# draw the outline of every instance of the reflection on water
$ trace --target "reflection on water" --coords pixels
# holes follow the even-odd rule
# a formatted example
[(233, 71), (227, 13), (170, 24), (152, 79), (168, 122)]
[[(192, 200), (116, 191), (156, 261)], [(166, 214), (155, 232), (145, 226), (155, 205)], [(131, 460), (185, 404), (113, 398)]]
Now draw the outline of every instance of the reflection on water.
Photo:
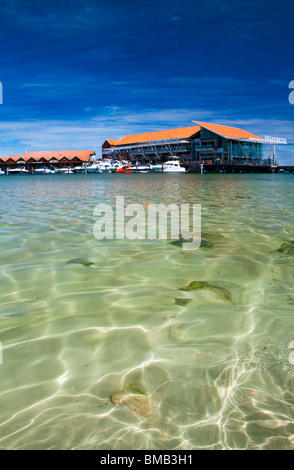
[[(294, 449), (294, 399), (293, 390), (294, 368), (289, 343), (294, 340), (293, 320), (294, 306), (294, 253), (290, 250), (294, 240), (293, 214), (294, 190), (292, 175), (98, 175), (15, 176), (3, 177), (0, 182), (1, 204), (0, 230), (1, 252), (0, 281), (0, 340), (3, 346), (3, 363), (0, 367), (0, 449), (178, 449)], [(180, 244), (168, 240), (119, 240), (97, 241), (93, 235), (93, 209), (99, 201), (113, 204), (117, 195), (124, 196), (126, 203), (196, 203), (202, 205), (202, 245), (199, 250), (184, 252)], [(131, 390), (130, 385), (137, 390), (130, 399), (132, 404), (140, 391), (152, 406), (152, 412), (144, 417), (124, 403), (115, 407), (110, 397), (118, 390)]]

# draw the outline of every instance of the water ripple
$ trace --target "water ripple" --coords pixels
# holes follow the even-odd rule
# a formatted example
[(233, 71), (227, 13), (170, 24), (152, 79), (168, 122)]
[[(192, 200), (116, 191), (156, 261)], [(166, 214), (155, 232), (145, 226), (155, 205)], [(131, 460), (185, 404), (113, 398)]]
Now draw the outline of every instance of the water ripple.
[[(294, 449), (294, 371), (292, 359), (294, 291), (293, 286), (293, 256), (290, 249), (294, 236), (292, 216), (294, 203), (293, 178), (289, 175), (188, 175), (162, 178), (157, 175), (76, 175), (65, 177), (4, 178), (0, 188), (3, 207), (0, 217), (1, 262), (0, 273), (0, 341), (3, 347), (3, 363), (0, 367), (0, 449), (85, 449), (108, 450), (149, 449), (167, 450), (226, 449)], [(170, 240), (112, 240), (98, 242), (92, 235), (94, 206), (99, 202), (113, 203), (117, 195), (124, 195), (127, 203), (202, 203), (203, 244), (199, 250), (186, 252)], [(152, 414), (145, 418), (126, 406), (114, 406), (110, 398), (115, 391), (124, 389), (130, 385), (148, 394), (152, 403)], [(214, 289), (187, 291), (180, 289), (194, 281), (198, 281), (230, 291), (231, 300), (227, 301)], [(83, 263), (67, 263), (77, 259), (88, 261)]]

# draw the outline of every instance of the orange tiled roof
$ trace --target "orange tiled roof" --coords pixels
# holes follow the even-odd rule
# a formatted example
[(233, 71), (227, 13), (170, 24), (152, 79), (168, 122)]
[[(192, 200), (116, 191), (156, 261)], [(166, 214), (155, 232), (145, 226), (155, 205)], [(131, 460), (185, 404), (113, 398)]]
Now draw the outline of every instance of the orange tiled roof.
[(0, 161), (6, 162), (11, 159), (16, 162), (22, 160), (26, 162), (30, 160), (38, 161), (44, 159), (48, 161), (55, 160), (59, 161), (65, 158), (70, 161), (76, 157), (84, 162), (88, 162), (90, 157), (90, 156), (94, 154), (94, 150), (75, 150), (71, 151), (36, 151), (28, 152), (24, 155), (12, 155), (9, 157), (0, 157)]
[[(0, 161), (4, 162), (4, 163), (10, 160), (11, 159), (17, 161), (13, 158), (16, 157), (16, 156), (15, 156), (8, 156), (4, 157), (0, 157)], [(19, 160), (21, 156), (17, 156)]]
[(107, 139), (106, 141), (110, 143), (111, 145), (115, 145), (119, 140), (115, 139)]
[[(160, 131), (131, 135), (126, 136), (116, 142), (114, 146), (119, 146), (124, 145), (142, 143), (146, 143), (153, 140), (162, 140), (174, 138), (187, 138), (191, 137), (195, 134), (200, 131), (200, 126), (191, 126), (189, 127)], [(109, 142), (111, 140), (107, 139)]]
[(226, 138), (235, 139), (256, 139), (261, 141), (265, 140), (255, 135), (243, 130), (238, 128), (220, 125), (206, 123), (193, 121), (194, 122), (200, 126), (222, 136)]
[(27, 152), (24, 157), (27, 162), (31, 158), (37, 161), (43, 158), (44, 159), (48, 161), (52, 159), (58, 160), (62, 160), (64, 158), (71, 160), (76, 157), (83, 161), (88, 162), (90, 155), (94, 154), (94, 150), (75, 150), (71, 151), (47, 151), (41, 152), (43, 151), (35, 152)]

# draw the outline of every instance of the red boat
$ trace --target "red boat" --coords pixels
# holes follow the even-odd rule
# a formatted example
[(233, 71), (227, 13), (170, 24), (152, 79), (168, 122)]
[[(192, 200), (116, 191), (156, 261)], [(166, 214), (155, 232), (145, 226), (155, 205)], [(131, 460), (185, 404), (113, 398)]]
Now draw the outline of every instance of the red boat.
[(131, 166), (129, 164), (125, 164), (127, 165), (124, 165), (120, 168), (117, 170), (117, 173), (132, 173)]

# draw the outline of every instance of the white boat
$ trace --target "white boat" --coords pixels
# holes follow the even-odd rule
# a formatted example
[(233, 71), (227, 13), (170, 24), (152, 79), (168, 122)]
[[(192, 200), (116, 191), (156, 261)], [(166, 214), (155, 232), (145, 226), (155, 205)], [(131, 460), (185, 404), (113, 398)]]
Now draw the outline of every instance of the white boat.
[(5, 175), (5, 172), (0, 169), (0, 175)]
[(73, 174), (73, 171), (69, 168), (59, 168), (57, 171), (57, 173), (62, 174)]
[(45, 168), (39, 168), (35, 169), (35, 173), (38, 174), (55, 174), (56, 172), (57, 171), (53, 168), (47, 168), (43, 167)]
[(167, 173), (185, 173), (186, 169), (182, 166), (180, 164), (179, 159), (175, 157), (171, 160), (167, 161), (162, 164), (158, 164), (153, 166), (153, 171), (157, 173), (162, 173), (160, 172)]
[(117, 161), (113, 163), (109, 166), (108, 172), (109, 171), (113, 173), (117, 173), (118, 171), (119, 170), (125, 166), (126, 165), (122, 162), (119, 162)]
[(120, 173), (122, 169), (124, 169), (128, 168), (129, 172), (128, 170), (129, 173), (131, 169), (133, 170), (134, 168), (134, 164), (133, 167), (130, 166), (130, 162), (126, 160), (119, 160), (121, 161), (116, 161), (111, 164), (110, 169), (112, 173)]
[(84, 164), (82, 166), (78, 166), (74, 168), (73, 167), (73, 172), (76, 173), (86, 173), (87, 171), (88, 165)]
[(11, 169), (8, 169), (8, 174), (29, 174), (29, 171), (24, 168), (15, 168)]
[(98, 163), (99, 165), (99, 169), (100, 169), (102, 173), (108, 173), (115, 172), (116, 170), (115, 164), (108, 160), (102, 160)]
[(99, 163), (92, 163), (91, 165), (86, 167), (86, 173), (102, 173), (102, 171), (99, 166)]

